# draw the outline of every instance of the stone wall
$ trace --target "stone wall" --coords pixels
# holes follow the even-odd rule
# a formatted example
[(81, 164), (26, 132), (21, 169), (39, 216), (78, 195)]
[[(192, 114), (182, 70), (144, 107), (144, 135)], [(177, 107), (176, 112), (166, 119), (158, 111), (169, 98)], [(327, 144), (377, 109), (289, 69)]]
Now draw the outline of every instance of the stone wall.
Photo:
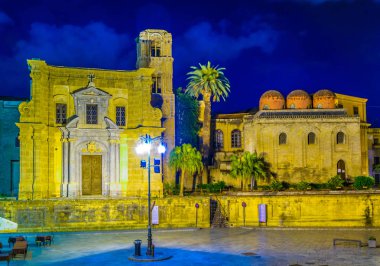
[[(244, 226), (244, 209), (241, 203), (246, 202), (245, 213), (245, 226), (259, 226), (259, 217), (258, 204), (266, 204), (267, 212), (267, 221), (266, 226), (276, 227), (278, 226), (301, 227), (357, 227), (372, 226), (376, 227), (380, 226), (380, 193), (360, 192), (346, 192), (327, 191), (325, 192), (306, 192), (292, 193), (282, 192), (260, 193), (241, 195), (233, 197), (221, 197), (220, 201), (225, 208), (231, 226)], [(265, 226), (265, 224), (260, 225)]]
[[(82, 199), (72, 200), (64, 199), (41, 200), (29, 201), (25, 200), (15, 201), (0, 201), (0, 216), (12, 221), (18, 223), (19, 231), (26, 232), (53, 231), (75, 231), (98, 230), (141, 229), (146, 228), (148, 223), (147, 198), (133, 198), (129, 199)], [(152, 203), (159, 207), (159, 224), (152, 227), (157, 228), (196, 227), (196, 212), (195, 203), (199, 204), (197, 225), (200, 227), (209, 227), (209, 197), (201, 197), (181, 198), (177, 197), (175, 198), (153, 198)]]
[[(236, 196), (220, 196), (216, 198), (221, 205), (230, 226), (259, 226), (259, 217), (258, 204), (267, 204), (267, 223), (260, 226), (279, 227), (375, 227), (380, 227), (380, 193), (368, 192), (326, 192), (309, 192), (289, 193), (285, 192), (271, 193), (242, 193)], [(147, 198), (131, 198), (129, 199), (85, 199), (69, 200), (65, 199), (25, 201), (0, 201), (0, 216), (18, 223), (20, 232), (107, 230), (136, 229), (143, 229), (147, 227)], [(210, 197), (175, 197), (157, 198), (152, 200), (159, 209), (159, 225), (154, 225), (154, 228), (180, 228), (197, 226), (204, 228), (210, 227)], [(195, 207), (195, 203), (199, 204), (198, 215)], [(245, 213), (242, 206), (242, 202), (246, 202)]]

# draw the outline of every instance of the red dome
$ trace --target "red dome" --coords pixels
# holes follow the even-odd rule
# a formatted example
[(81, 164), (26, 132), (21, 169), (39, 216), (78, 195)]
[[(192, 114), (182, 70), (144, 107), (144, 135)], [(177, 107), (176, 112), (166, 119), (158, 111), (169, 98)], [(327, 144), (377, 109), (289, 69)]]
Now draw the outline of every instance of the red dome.
[(312, 104), (311, 98), (309, 94), (306, 91), (302, 90), (294, 90), (288, 94), (286, 102), (286, 105), (288, 109), (306, 109), (311, 108)]
[(262, 94), (261, 98), (260, 96), (259, 109), (262, 110), (268, 110), (266, 109), (274, 110), (278, 110), (283, 109), (285, 104), (285, 100), (282, 94), (279, 92), (275, 90), (269, 90)]
[(332, 91), (325, 89), (315, 92), (313, 96), (313, 108), (330, 109), (334, 109), (335, 107), (335, 102), (336, 98), (335, 94)]

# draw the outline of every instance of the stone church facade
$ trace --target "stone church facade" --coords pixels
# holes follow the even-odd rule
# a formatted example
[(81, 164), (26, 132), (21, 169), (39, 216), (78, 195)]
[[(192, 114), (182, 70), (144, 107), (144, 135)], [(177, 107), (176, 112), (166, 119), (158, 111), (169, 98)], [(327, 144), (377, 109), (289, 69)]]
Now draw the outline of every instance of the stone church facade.
[(146, 30), (141, 32), (137, 42), (137, 70), (129, 71), (120, 71), (52, 66), (41, 60), (28, 60), (31, 80), (31, 100), (19, 104), (20, 118), (18, 123), (20, 144), (20, 174), (19, 199), (36, 199), (58, 197), (113, 197), (146, 195), (147, 187), (147, 170), (140, 168), (140, 160), (145, 158), (136, 155), (135, 148), (138, 138), (147, 133), (153, 137), (162, 136), (168, 151), (164, 157), (152, 150), (152, 157), (161, 159), (161, 173), (151, 173), (152, 194), (159, 196), (163, 194), (163, 180), (170, 180), (171, 176), (167, 164), (169, 152), (174, 146), (175, 133), (174, 128), (174, 96), (172, 88), (172, 71), (173, 61), (171, 49), (172, 41), (171, 33), (161, 30)]
[(303, 90), (292, 91), (286, 98), (278, 91), (266, 91), (261, 97), (259, 104), (259, 110), (250, 110), (240, 113), (217, 115), (213, 121), (214, 132), (213, 136), (214, 144), (214, 166), (210, 171), (215, 181), (224, 180), (229, 184), (239, 187), (241, 182), (229, 176), (231, 154), (247, 151), (263, 154), (272, 167), (272, 171), (276, 173), (279, 180), (294, 183), (302, 181), (317, 183), (327, 182), (332, 176), (339, 175), (344, 179), (362, 175), (369, 175), (369, 149), (371, 136), (366, 119), (366, 99), (334, 93), (328, 90), (321, 90), (311, 95)]

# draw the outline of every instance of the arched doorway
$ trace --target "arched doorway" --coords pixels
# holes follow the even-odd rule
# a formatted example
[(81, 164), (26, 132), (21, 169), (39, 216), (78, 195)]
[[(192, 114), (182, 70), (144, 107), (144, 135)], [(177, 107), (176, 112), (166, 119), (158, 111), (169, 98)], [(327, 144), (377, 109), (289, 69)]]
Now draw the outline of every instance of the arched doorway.
[(345, 162), (343, 160), (339, 160), (337, 164), (337, 175), (341, 177), (341, 178), (345, 180), (346, 178)]

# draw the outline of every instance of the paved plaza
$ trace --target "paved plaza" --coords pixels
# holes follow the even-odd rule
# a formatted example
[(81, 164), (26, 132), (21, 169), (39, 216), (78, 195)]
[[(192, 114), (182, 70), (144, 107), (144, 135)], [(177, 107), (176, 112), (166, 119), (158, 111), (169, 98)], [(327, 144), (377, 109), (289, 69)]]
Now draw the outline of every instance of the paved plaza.
[[(304, 229), (282, 228), (220, 228), (216, 229), (153, 230), (153, 239), (157, 252), (168, 254), (173, 256), (170, 260), (158, 262), (134, 262), (127, 260), (134, 252), (133, 240), (138, 239), (143, 240), (143, 245), (146, 245), (146, 230), (133, 231), (87, 232), (54, 233), (54, 243), (50, 246), (37, 248), (34, 244), (35, 233), (25, 234), (30, 245), (28, 259), (11, 261), (10, 265), (78, 265), (82, 266), (89, 265), (93, 266), (120, 265), (219, 265), (326, 265), (380, 265), (380, 248), (358, 247), (354, 244), (344, 244), (333, 247), (333, 238), (356, 239), (365, 242), (369, 236), (374, 236), (380, 239), (380, 229)], [(8, 236), (17, 234), (1, 234), (0, 240), (6, 248)], [(146, 247), (144, 246), (141, 252), (145, 252)], [(0, 263), (6, 265), (6, 261)]]

